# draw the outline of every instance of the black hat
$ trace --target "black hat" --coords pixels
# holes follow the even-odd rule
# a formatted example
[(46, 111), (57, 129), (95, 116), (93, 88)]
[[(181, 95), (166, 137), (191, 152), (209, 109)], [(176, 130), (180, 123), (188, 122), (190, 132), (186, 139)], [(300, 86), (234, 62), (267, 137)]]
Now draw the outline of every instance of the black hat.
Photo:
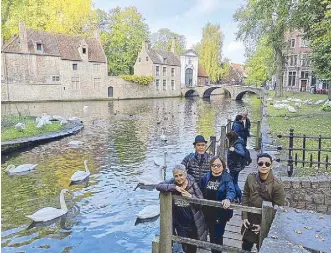
[(197, 135), (195, 138), (195, 140), (193, 144), (194, 146), (196, 143), (203, 142), (207, 143), (207, 142), (202, 135)]

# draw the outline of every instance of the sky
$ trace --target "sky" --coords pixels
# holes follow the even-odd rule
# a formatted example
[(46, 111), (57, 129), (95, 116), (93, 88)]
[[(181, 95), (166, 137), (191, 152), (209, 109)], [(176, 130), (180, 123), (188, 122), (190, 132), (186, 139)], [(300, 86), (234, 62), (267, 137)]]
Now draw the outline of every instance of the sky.
[(174, 32), (185, 36), (187, 41), (187, 49), (191, 48), (192, 45), (200, 41), (202, 34), (202, 29), (206, 23), (219, 24), (224, 35), (223, 56), (229, 58), (231, 62), (243, 64), (245, 62), (244, 51), (244, 46), (242, 42), (236, 40), (237, 23), (233, 20), (233, 15), (240, 6), (245, 0), (156, 0), (93, 0), (94, 7), (107, 11), (117, 6), (122, 7), (135, 6), (142, 15), (149, 27), (151, 33), (157, 32), (160, 28), (167, 28)]

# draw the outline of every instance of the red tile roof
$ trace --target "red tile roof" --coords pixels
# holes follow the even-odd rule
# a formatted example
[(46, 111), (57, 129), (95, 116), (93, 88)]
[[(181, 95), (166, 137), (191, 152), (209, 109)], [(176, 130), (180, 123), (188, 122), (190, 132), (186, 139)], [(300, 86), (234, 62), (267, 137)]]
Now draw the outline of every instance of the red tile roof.
[(198, 65), (198, 77), (208, 77), (208, 75), (203, 67), (199, 64)]

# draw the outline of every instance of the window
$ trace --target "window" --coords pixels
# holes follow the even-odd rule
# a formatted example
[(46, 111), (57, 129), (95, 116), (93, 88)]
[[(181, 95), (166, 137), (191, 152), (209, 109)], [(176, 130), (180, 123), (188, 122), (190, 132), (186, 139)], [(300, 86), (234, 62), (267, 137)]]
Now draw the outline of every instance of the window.
[(171, 68), (171, 77), (174, 77), (175, 75), (175, 69), (173, 68)]
[(171, 80), (171, 86), (172, 90), (175, 90), (175, 81), (173, 80)]
[(290, 47), (293, 48), (295, 47), (295, 39), (291, 39), (290, 42)]
[(100, 70), (100, 64), (93, 64), (93, 71), (95, 72), (99, 72)]
[(163, 79), (163, 90), (166, 90), (166, 79)]
[(58, 76), (52, 76), (52, 81), (55, 82), (60, 80), (60, 77)]
[(38, 52), (42, 52), (42, 44), (41, 43), (37, 43), (37, 50)]
[(288, 62), (289, 66), (296, 66), (297, 64), (297, 55), (293, 55), (289, 56), (289, 61)]
[(156, 66), (156, 76), (159, 76), (159, 66)]
[(146, 61), (148, 61), (148, 55), (146, 58)]
[(301, 71), (301, 79), (308, 79), (309, 73), (308, 71)]
[(166, 67), (163, 67), (163, 76), (166, 76)]
[(289, 72), (288, 79), (288, 86), (295, 86), (296, 72)]
[(193, 74), (193, 69), (189, 68), (185, 70), (185, 84), (188, 86), (192, 86)]
[(139, 56), (138, 61), (139, 62), (141, 62), (141, 58)]
[(72, 88), (75, 89), (79, 89), (79, 77), (72, 77)]
[(85, 54), (86, 54), (86, 48), (84, 46), (82, 49), (82, 53)]
[(311, 60), (309, 59), (309, 55), (307, 54), (302, 54), (301, 57), (301, 66), (306, 67), (310, 66), (311, 64)]
[(192, 61), (190, 57), (189, 56), (188, 63), (188, 64), (192, 64)]
[(94, 78), (94, 89), (100, 89), (101, 83), (101, 78)]
[(159, 91), (159, 87), (160, 81), (159, 79), (156, 79), (156, 90)]
[(301, 47), (308, 47), (309, 45), (309, 41), (301, 37)]
[(77, 70), (77, 64), (72, 64), (73, 70)]

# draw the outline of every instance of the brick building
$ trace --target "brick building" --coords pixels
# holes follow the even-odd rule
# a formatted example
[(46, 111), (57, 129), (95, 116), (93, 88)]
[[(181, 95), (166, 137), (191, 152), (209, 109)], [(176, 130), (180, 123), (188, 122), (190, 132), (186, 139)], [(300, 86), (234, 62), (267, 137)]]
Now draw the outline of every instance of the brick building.
[(19, 34), (14, 36), (2, 47), (1, 56), (2, 66), (1, 71), (2, 101), (49, 100), (82, 99), (90, 99), (103, 97), (107, 97), (108, 76), (107, 75), (107, 59), (97, 34), (92, 38), (86, 38), (79, 36), (64, 35), (30, 29), (26, 29), (24, 23), (19, 23)]

